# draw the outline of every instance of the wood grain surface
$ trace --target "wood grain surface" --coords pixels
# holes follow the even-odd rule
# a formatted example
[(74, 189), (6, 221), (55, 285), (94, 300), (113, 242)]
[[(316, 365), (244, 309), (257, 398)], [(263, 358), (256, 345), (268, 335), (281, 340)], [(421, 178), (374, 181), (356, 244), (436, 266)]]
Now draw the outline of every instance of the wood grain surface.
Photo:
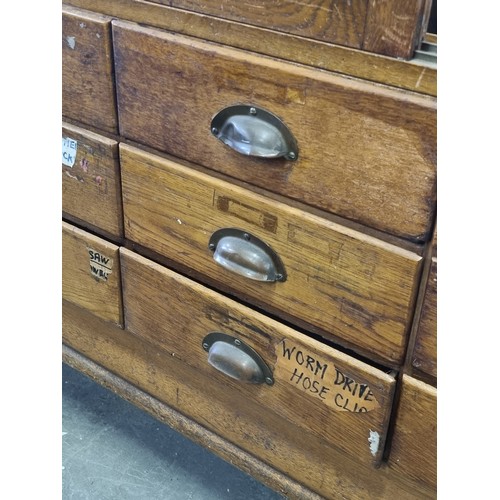
[[(324, 440), (290, 423), (255, 401), (250, 400), (238, 391), (214, 383), (202, 384), (203, 379), (197, 370), (127, 331), (113, 326), (66, 301), (63, 305), (63, 339), (66, 344), (194, 421), (255, 457), (328, 499), (346, 498), (355, 499), (416, 499), (433, 498), (433, 490), (410, 480), (405, 476), (384, 466), (378, 469), (352, 459), (347, 455), (325, 444)], [(293, 495), (288, 498), (308, 498)]]
[(432, 258), (431, 268), (428, 278), (418, 326), (412, 360), (413, 367), (424, 372), (433, 377), (437, 378), (437, 258)]
[(153, 0), (154, 3), (160, 3), (175, 7), (258, 26), (315, 39), (358, 48), (362, 48), (367, 8), (367, 0), (355, 0), (351, 1), (339, 0), (313, 0), (306, 2), (294, 0), (288, 0), (277, 2), (271, 2), (264, 0), (255, 0), (248, 2), (237, 2), (225, 0), (206, 0), (202, 3), (191, 0)]
[(401, 58), (408, 59), (412, 57), (415, 49), (420, 43), (424, 35), (422, 28), (422, 23), (432, 0), (369, 0), (368, 4), (363, 49), (369, 51)]
[[(123, 248), (121, 254), (125, 318), (126, 328), (164, 351), (196, 369), (202, 386), (212, 383), (239, 393), (246, 399), (255, 401), (297, 426), (322, 438), (325, 443), (338, 448), (362, 462), (378, 464), (381, 458), (391, 409), (395, 379), (383, 372), (305, 336), (271, 319)], [(260, 355), (274, 374), (274, 385), (253, 385), (232, 379), (209, 365), (207, 355), (202, 346), (205, 337), (212, 332), (219, 332), (230, 336), (250, 346)], [(377, 441), (371, 449), (369, 439), (373, 433)]]
[[(366, 225), (415, 241), (428, 240), (435, 206), (436, 156), (435, 99), (384, 88), (295, 65), (125, 22), (113, 21), (113, 31), (121, 134), (128, 138), (280, 194)], [(212, 136), (210, 124), (213, 116), (222, 109), (237, 103), (248, 103), (266, 109), (282, 119), (298, 142), (299, 158), (296, 162), (255, 158), (240, 155)]]
[(123, 326), (119, 255), (117, 246), (89, 233), (63, 222), (62, 227), (62, 298), (88, 310), (100, 318), (118, 325)]
[(63, 5), (62, 12), (62, 106), (63, 116), (85, 124), (89, 124), (109, 133), (117, 133), (117, 119), (113, 73), (113, 67), (110, 24), (111, 18), (94, 12), (89, 12)]
[(437, 390), (433, 387), (407, 375), (403, 375), (402, 382), (402, 389), (389, 460), (389, 467), (393, 470), (404, 474), (426, 487), (436, 489), (437, 477)]
[[(111, 234), (118, 238), (123, 237), (123, 220), (121, 196), (121, 188), (118, 155), (118, 142), (73, 125), (63, 123), (62, 132), (62, 139), (72, 141), (75, 147), (70, 150), (75, 153), (75, 157), (66, 164), (62, 163), (62, 208), (63, 212), (79, 219), (93, 228), (101, 229), (106, 233)], [(69, 166), (72, 160), (74, 166)]]
[[(267, 309), (273, 308), (282, 316), (306, 322), (322, 334), (396, 364), (402, 361), (417, 285), (421, 256), (289, 206), (182, 165), (121, 143), (120, 156), (126, 237), (169, 258), (207, 275), (242, 298)], [(277, 253), (285, 266), (287, 278), (284, 282), (267, 283), (254, 281), (225, 269), (214, 261), (208, 247), (210, 237), (218, 228), (239, 228), (261, 239)]]
[(425, 94), (437, 96), (437, 67), (423, 65), (413, 60), (407, 61), (338, 45), (328, 43), (213, 17), (204, 15), (197, 12), (187, 11), (153, 3), (143, 0), (66, 0), (65, 3), (111, 16), (120, 19), (127, 20), (219, 43), (323, 69)]

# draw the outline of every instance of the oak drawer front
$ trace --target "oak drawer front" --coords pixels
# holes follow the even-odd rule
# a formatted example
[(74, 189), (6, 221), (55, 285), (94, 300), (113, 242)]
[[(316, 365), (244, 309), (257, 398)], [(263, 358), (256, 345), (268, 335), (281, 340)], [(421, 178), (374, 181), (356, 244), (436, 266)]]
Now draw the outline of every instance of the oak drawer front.
[(121, 188), (118, 155), (118, 142), (73, 125), (63, 123), (62, 132), (62, 206), (63, 212), (78, 219), (84, 224), (97, 231), (101, 230), (117, 238), (123, 238), (123, 220), (121, 198)]
[(419, 320), (412, 360), (413, 367), (427, 374), (437, 378), (437, 258), (433, 257), (425, 291), (424, 299)]
[[(409, 328), (421, 257), (410, 252), (245, 189), (125, 144), (120, 144), (120, 152), (125, 228), (127, 238), (207, 276), (220, 287), (284, 318), (374, 357), (397, 364), (403, 360), (406, 337)], [(215, 262), (208, 245), (212, 234), (222, 228), (240, 228), (266, 243), (279, 255), (286, 272), (286, 281), (260, 282), (237, 274)]]
[(437, 389), (407, 375), (403, 375), (401, 393), (389, 459), (389, 467), (402, 473), (413, 480), (435, 488), (437, 480)]
[(355, 0), (351, 2), (339, 1), (329, 2), (325, 7), (325, 2), (316, 0), (305, 2), (300, 2), (289, 0), (273, 3), (263, 0), (248, 2), (225, 2), (210, 0), (201, 3), (190, 0), (153, 0), (154, 2), (227, 19), (283, 32), (362, 49), (365, 22), (368, 9), (367, 0)]
[(62, 231), (62, 298), (88, 310), (100, 318), (118, 325), (123, 325), (119, 256), (118, 247), (107, 241), (63, 222)]
[[(339, 215), (408, 239), (419, 240), (427, 239), (435, 204), (435, 162), (436, 108), (435, 99), (395, 90), (284, 62), (238, 50), (120, 21), (113, 21), (113, 28), (120, 131), (126, 137), (272, 191)], [(298, 160), (289, 161), (282, 158), (266, 159), (247, 156), (236, 152), (217, 139), (211, 131), (211, 121), (220, 110), (237, 104), (246, 104), (261, 108), (277, 116), (288, 128), (298, 143)]]
[(63, 5), (62, 28), (62, 106), (63, 116), (97, 128), (110, 133), (117, 133), (117, 119), (113, 73), (110, 17), (86, 11)]
[[(164, 352), (199, 370), (199, 385), (217, 384), (242, 394), (281, 416), (285, 420), (320, 436), (326, 444), (335, 447), (365, 463), (378, 463), (382, 455), (395, 381), (393, 377), (302, 334), (173, 272), (141, 256), (122, 248), (120, 252), (122, 268), (125, 318), (126, 329), (147, 340)], [(230, 346), (242, 344), (255, 350), (268, 368), (263, 371), (267, 381), (259, 384), (236, 380), (210, 365), (203, 344), (209, 342), (207, 334), (225, 335), (228, 345), (222, 346), (224, 352), (218, 353), (224, 371), (235, 353)], [(249, 360), (244, 359), (241, 366), (247, 366)]]

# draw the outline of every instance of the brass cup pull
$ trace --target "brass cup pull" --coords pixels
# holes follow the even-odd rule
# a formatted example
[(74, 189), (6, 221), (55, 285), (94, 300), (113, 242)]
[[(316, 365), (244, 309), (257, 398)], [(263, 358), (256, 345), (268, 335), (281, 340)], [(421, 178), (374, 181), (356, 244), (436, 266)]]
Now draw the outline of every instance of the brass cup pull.
[(235, 228), (224, 228), (214, 232), (210, 238), (208, 247), (213, 253), (213, 259), (224, 268), (242, 276), (254, 280), (268, 282), (285, 281), (286, 277), (285, 270), (280, 258), (266, 243), (251, 234)]
[(202, 345), (204, 350), (208, 352), (208, 363), (216, 369), (226, 375), (241, 382), (252, 384), (260, 384), (264, 383), (271, 385), (274, 383), (273, 374), (266, 364), (257, 352), (242, 341), (236, 338), (223, 333), (213, 332), (204, 337)]
[(218, 112), (211, 121), (211, 131), (214, 136), (240, 154), (264, 158), (285, 158), (293, 161), (298, 158), (298, 150), (296, 141), (289, 129), (277, 116), (263, 109), (247, 105), (234, 105), (226, 108)]

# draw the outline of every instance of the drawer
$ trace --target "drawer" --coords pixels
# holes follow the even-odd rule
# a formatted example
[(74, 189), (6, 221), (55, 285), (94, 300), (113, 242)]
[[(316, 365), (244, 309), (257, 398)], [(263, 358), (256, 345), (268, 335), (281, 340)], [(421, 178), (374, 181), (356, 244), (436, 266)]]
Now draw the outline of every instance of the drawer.
[[(392, 376), (370, 366), (306, 336), (253, 310), (125, 249), (121, 249), (121, 258), (126, 329), (146, 340), (163, 352), (196, 369), (198, 386), (216, 385), (229, 394), (237, 393), (279, 416), (285, 425), (289, 423), (322, 439), (325, 446), (334, 447), (366, 464), (378, 464), (382, 456), (392, 401), (395, 380)], [(262, 371), (246, 369), (253, 364), (248, 353), (254, 350), (264, 365)], [(272, 432), (279, 433), (279, 429), (273, 427)], [(245, 412), (244, 405), (238, 411)]]
[(62, 5), (62, 111), (64, 117), (89, 125), (110, 133), (117, 133), (117, 119), (113, 73), (113, 68), (110, 17)]
[(413, 367), (433, 377), (437, 377), (437, 258), (433, 257), (428, 278), (422, 307), (419, 320), (412, 360)]
[(401, 393), (390, 454), (389, 459), (390, 468), (403, 474), (412, 480), (435, 489), (437, 481), (437, 390), (433, 387), (407, 375), (403, 375)]
[(117, 246), (68, 224), (63, 221), (62, 226), (62, 298), (87, 310), (100, 318), (118, 325), (123, 325), (119, 256)]
[[(436, 162), (436, 99), (321, 71), (123, 21), (113, 21), (117, 95), (121, 134), (128, 138), (274, 192), (375, 228), (415, 241), (428, 240), (435, 203)], [(242, 112), (245, 128), (232, 124), (232, 117), (224, 130), (240, 130), (239, 145), (252, 140), (253, 133), (261, 137), (263, 111), (269, 112), (290, 131), (298, 147), (297, 159), (293, 161), (283, 158), (261, 158), (238, 153), (218, 140), (212, 132), (212, 119), (222, 110), (237, 105), (247, 105)], [(268, 154), (266, 140), (261, 154)], [(249, 107), (257, 109), (253, 120)]]
[[(411, 252), (259, 194), (198, 171), (193, 168), (143, 151), (128, 145), (120, 144), (120, 158), (124, 209), (125, 235), (129, 239), (207, 277), (217, 286), (298, 325), (387, 363), (396, 365), (402, 363), (418, 280), (421, 257)], [(284, 267), (285, 281), (265, 282), (248, 279), (219, 264), (212, 258), (221, 253), (210, 251), (209, 246), (213, 233), (225, 228), (237, 228), (260, 240), (277, 254)], [(250, 269), (253, 265), (251, 256), (247, 262)], [(237, 251), (232, 261), (239, 259)]]
[(414, 48), (418, 44), (422, 29), (421, 25), (425, 10), (430, 8), (430, 2), (401, 2), (397, 0), (378, 2), (371, 0), (356, 0), (352, 1), (336, 0), (326, 2), (318, 0), (310, 0), (306, 2), (291, 0), (272, 2), (264, 0), (255, 0), (251, 2), (232, 2), (216, 0), (207, 0), (200, 2), (189, 0), (153, 0), (153, 2), (198, 12), (213, 16), (318, 40), (394, 56), (408, 58), (412, 56)]
[(70, 124), (63, 124), (62, 131), (62, 208), (64, 213), (77, 219), (82, 224), (98, 232), (102, 232), (118, 240), (123, 237), (123, 219), (121, 197), (121, 189), (118, 156), (118, 142)]

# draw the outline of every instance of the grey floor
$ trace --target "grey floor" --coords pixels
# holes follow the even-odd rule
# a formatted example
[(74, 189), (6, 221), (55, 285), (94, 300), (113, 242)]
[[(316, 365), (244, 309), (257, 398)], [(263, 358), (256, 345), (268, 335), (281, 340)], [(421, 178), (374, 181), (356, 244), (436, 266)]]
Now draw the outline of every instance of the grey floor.
[(133, 406), (63, 363), (62, 416), (63, 441), (62, 458), (62, 499), (67, 500), (141, 500), (213, 500), (217, 499), (246, 500), (276, 500), (284, 498), (267, 488), (252, 478)]

